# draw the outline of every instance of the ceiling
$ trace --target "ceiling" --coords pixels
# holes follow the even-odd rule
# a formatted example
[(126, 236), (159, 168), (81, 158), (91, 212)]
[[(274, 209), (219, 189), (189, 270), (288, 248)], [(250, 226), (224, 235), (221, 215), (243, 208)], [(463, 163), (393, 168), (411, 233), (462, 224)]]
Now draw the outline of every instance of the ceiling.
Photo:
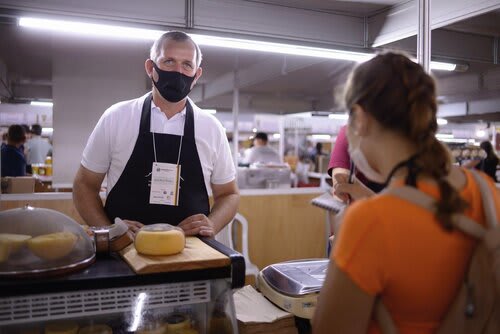
[[(256, 79), (240, 87), (241, 112), (275, 113), (282, 114), (315, 110), (333, 110), (338, 108), (333, 94), (340, 91), (354, 63), (347, 61), (281, 55), (207, 47), (203, 47), (203, 76), (198, 83), (199, 87), (206, 86), (235, 71), (254, 73)], [(4, 80), (10, 91), (2, 93), (4, 101), (11, 92), (15, 98), (22, 99), (51, 98), (51, 85), (55, 54), (69, 48), (100, 54), (104, 62), (115, 56), (146, 59), (150, 42), (122, 40), (100, 40), (36, 31), (18, 27), (13, 15), (0, 20), (0, 74), (2, 63), (6, 68)], [(442, 91), (442, 100), (450, 102), (465, 101), (479, 97), (500, 97), (500, 85), (497, 80), (500, 76), (500, 65), (478, 59), (472, 59), (466, 54), (462, 57), (457, 57), (462, 50), (450, 47), (452, 57), (447, 58), (447, 49), (440, 50), (439, 58), (466, 64), (468, 68), (464, 73), (434, 72)], [(397, 4), (399, 1), (387, 0), (337, 1), (331, 0), (247, 0), (246, 2), (266, 4), (277, 10), (283, 7), (344, 14), (359, 17), (368, 17)], [(490, 38), (500, 36), (500, 11), (494, 11), (438, 29), (444, 36), (449, 33), (456, 33), (469, 38)], [(197, 102), (200, 106), (230, 111), (232, 107), (232, 90), (221, 90), (218, 95), (198, 98)], [(396, 47), (412, 52), (416, 49), (416, 37), (409, 38), (385, 46)], [(477, 81), (480, 89), (468, 95), (460, 89), (462, 80)], [(462, 44), (464, 51), (470, 47)], [(148, 81), (145, 74), (142, 80)]]

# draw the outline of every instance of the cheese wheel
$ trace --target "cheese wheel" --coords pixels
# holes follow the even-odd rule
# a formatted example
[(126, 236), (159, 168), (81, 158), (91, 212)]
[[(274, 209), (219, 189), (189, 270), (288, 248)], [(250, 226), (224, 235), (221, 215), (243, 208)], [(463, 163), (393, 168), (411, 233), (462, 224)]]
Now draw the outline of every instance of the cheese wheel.
[(45, 334), (77, 334), (78, 332), (78, 327), (77, 323), (73, 322), (57, 322), (53, 323), (50, 323), (46, 325), (45, 330)]
[(78, 334), (111, 334), (113, 333), (112, 328), (104, 324), (95, 324), (90, 326), (82, 327), (78, 332)]
[(167, 324), (167, 330), (170, 332), (188, 329), (191, 327), (190, 318), (185, 315), (178, 313), (173, 313), (166, 318)]
[(29, 235), (18, 234), (0, 233), (0, 244), (4, 243), (8, 245), (12, 253), (17, 251), (24, 245), (25, 245), (28, 240), (32, 237)]
[(135, 237), (135, 247), (137, 252), (146, 255), (171, 255), (179, 253), (184, 249), (185, 243), (185, 237), (183, 231), (173, 229), (168, 231), (162, 231), (140, 230)]
[(43, 259), (48, 260), (53, 260), (61, 258), (67, 255), (72, 251), (76, 244), (78, 237), (74, 233), (68, 232), (56, 232), (58, 233), (47, 234), (38, 236), (28, 240), (28, 248), (37, 256)]

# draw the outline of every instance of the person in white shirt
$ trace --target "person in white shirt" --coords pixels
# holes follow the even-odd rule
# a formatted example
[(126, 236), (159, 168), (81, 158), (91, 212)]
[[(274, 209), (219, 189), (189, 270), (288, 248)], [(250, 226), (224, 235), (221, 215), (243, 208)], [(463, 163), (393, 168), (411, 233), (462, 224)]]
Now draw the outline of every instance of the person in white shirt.
[(28, 140), (24, 146), (24, 149), (26, 154), (27, 164), (30, 165), (37, 163), (45, 163), (46, 156), (52, 153), (52, 146), (47, 138), (41, 138), (42, 128), (39, 124), (33, 124), (31, 128), (31, 139)]
[(253, 147), (248, 150), (245, 154), (244, 162), (249, 164), (256, 163), (280, 163), (282, 162), (279, 154), (275, 150), (268, 146), (268, 135), (263, 132), (257, 132), (253, 140)]
[[(202, 74), (201, 61), (202, 55), (198, 46), (186, 33), (171, 30), (159, 37), (152, 46), (150, 56), (145, 62), (145, 69), (153, 84), (152, 91), (141, 97), (113, 105), (104, 112), (92, 133), (83, 154), (81, 164), (74, 181), (73, 199), (79, 213), (90, 226), (107, 226), (117, 217), (123, 219), (133, 235), (143, 224), (166, 223), (179, 226), (188, 235), (198, 235), (212, 237), (233, 219), (236, 213), (239, 201), (239, 192), (235, 181), (236, 173), (225, 131), (219, 121), (212, 115), (198, 108), (187, 96)], [(105, 176), (107, 176), (107, 197), (104, 207), (99, 196), (99, 191)], [(213, 195), (213, 206), (209, 206), (209, 194)]]

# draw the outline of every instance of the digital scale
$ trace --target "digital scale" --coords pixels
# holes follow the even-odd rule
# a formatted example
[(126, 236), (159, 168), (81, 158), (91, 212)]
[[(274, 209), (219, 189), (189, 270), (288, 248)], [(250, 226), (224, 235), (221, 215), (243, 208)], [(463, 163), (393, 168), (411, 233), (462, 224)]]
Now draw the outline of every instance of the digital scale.
[(288, 261), (267, 266), (259, 273), (257, 281), (260, 292), (273, 303), (279, 307), (301, 318), (312, 319), (317, 303), (317, 298), (325, 280), (329, 259), (313, 259), (309, 260)]

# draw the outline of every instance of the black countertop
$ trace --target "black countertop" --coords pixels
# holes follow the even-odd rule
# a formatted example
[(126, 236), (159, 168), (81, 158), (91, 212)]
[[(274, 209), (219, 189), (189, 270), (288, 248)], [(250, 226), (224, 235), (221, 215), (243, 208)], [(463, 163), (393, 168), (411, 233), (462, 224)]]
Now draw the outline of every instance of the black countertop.
[(194, 270), (139, 275), (134, 273), (126, 263), (117, 254), (113, 254), (104, 256), (98, 255), (95, 262), (87, 268), (75, 273), (59, 277), (43, 278), (0, 278), (0, 297), (17, 296), (31, 294), (55, 293), (65, 291), (77, 291), (91, 289), (101, 289), (127, 286), (156, 284), (230, 278), (232, 283), (232, 288), (243, 287), (245, 277), (245, 268), (243, 256), (212, 239), (200, 238), (206, 243), (231, 258), (231, 265), (226, 267)]

